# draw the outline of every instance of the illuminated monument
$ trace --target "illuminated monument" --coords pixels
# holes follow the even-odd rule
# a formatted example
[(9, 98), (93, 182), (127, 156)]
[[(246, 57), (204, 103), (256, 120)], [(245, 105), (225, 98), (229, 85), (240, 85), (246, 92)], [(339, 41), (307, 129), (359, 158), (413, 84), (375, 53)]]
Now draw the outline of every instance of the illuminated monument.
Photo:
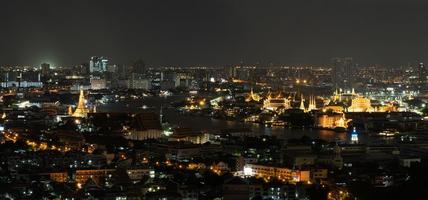
[(307, 109), (305, 106), (305, 99), (303, 95), (302, 94), (301, 99), (299, 109), (303, 110), (305, 112), (309, 112), (313, 110), (317, 110), (316, 103), (316, 99), (313, 95), (309, 97), (309, 101)]
[(68, 115), (72, 116), (73, 114), (73, 110), (71, 106), (69, 106), (68, 109), (67, 114), (68, 112)]
[(304, 111), (306, 112), (306, 109), (304, 104), (305, 100), (302, 94), (301, 98), (300, 107), (299, 108)]
[(342, 114), (342, 117), (339, 119), (335, 121), (334, 128), (348, 128), (348, 124), (351, 120), (350, 119), (346, 119), (345, 114)]
[(281, 93), (279, 93), (276, 97), (272, 97), (271, 93), (270, 95), (269, 93), (268, 97), (264, 100), (263, 104), (263, 108), (269, 110), (275, 111), (282, 108), (282, 109), (286, 109), (290, 108), (290, 102), (287, 98), (283, 97)]
[(350, 107), (348, 107), (348, 112), (372, 112), (376, 111), (374, 109), (371, 105), (371, 103), (370, 99), (362, 97), (358, 97), (353, 99), (352, 98), (352, 103)]
[(348, 102), (355, 98), (356, 98), (360, 95), (356, 94), (354, 89), (351, 90), (353, 91), (349, 91), (345, 92), (341, 90), (343, 89), (336, 89), (332, 97), (333, 102)]
[[(88, 107), (87, 109), (85, 103), (85, 99), (83, 90), (80, 90), (80, 92), (78, 104), (76, 109), (73, 113), (72, 116), (75, 117), (80, 117), (82, 118), (87, 117), (87, 114), (89, 111)], [(69, 115), (72, 112), (71, 108), (69, 108)]]
[[(354, 89), (352, 89), (352, 92), (342, 93), (336, 90), (332, 98), (332, 104), (323, 107), (323, 111), (332, 110), (338, 113), (343, 112), (390, 112), (397, 111), (397, 107), (390, 102), (385, 104), (383, 102), (379, 105), (374, 104), (372, 105), (371, 99), (365, 97), (355, 93)], [(343, 109), (341, 107), (342, 105)]]
[(329, 114), (322, 114), (317, 117), (316, 125), (321, 128), (324, 128), (338, 130), (346, 130), (348, 127), (349, 122), (351, 122), (351, 119), (348, 119), (346, 118), (344, 113), (340, 114), (341, 113), (331, 113)]
[(317, 110), (316, 104), (316, 100), (314, 96), (310, 96), (309, 100), (308, 111)]

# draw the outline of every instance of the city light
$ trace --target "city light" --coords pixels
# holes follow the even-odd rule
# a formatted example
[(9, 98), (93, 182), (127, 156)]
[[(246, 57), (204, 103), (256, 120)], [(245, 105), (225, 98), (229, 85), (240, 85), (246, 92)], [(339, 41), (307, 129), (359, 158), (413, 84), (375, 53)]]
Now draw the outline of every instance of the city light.
[(0, 199), (257, 199), (325, 199), (334, 200), (357, 199), (423, 199), (427, 192), (422, 189), (428, 177), (428, 136), (428, 75), (426, 45), (428, 41), (428, 2), (422, 1), (324, 1), (253, 1), (146, 1), (115, 2), (74, 0), (70, 2), (51, 1), (47, 2), (4, 1), (0, 7), (1, 18), (0, 73), (0, 184)]

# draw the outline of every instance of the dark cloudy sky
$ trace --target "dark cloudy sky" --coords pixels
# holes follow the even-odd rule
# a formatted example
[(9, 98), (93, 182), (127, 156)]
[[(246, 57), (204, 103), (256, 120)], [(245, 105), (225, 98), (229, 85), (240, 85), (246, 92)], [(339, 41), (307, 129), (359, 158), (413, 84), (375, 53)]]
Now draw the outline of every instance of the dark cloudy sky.
[(45, 61), (61, 65), (77, 64), (87, 60), (91, 55), (104, 55), (110, 57), (113, 63), (129, 63), (138, 58), (142, 58), (150, 65), (183, 65), (206, 64), (212, 65), (237, 63), (242, 60), (247, 63), (262, 62), (260, 63), (315, 64), (328, 63), (331, 57), (340, 56), (352, 56), (361, 63), (396, 64), (420, 61), (428, 62), (428, 1), (424, 0), (243, 0), (134, 0), (0, 0), (0, 64), (38, 64)]

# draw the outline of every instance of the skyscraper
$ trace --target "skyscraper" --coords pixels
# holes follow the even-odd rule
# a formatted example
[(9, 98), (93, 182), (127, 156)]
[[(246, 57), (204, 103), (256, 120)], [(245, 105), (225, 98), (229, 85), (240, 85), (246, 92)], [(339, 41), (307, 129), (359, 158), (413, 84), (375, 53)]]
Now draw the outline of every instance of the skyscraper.
[(41, 66), (41, 72), (43, 76), (49, 75), (50, 71), (50, 64), (46, 63), (42, 63)]
[(108, 59), (104, 57), (100, 57), (92, 56), (90, 60), (90, 71), (91, 73), (96, 72), (105, 72), (107, 71)]
[(331, 73), (333, 86), (334, 88), (351, 89), (354, 81), (354, 77), (353, 58), (351, 57), (342, 57), (344, 58), (334, 57), (336, 58), (332, 58), (332, 64)]

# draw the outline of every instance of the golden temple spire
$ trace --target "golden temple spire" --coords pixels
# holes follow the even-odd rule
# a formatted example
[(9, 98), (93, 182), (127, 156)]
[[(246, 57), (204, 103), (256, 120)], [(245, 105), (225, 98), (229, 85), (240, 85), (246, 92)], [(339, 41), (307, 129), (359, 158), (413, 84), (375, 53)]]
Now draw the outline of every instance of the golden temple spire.
[(73, 115), (73, 111), (72, 106), (69, 106), (68, 109), (67, 114), (68, 112), (68, 115), (72, 116)]
[(318, 109), (316, 108), (316, 104), (315, 97), (312, 95), (311, 94), (308, 108), (309, 111), (314, 110)]
[(83, 90), (80, 90), (80, 92), (78, 104), (76, 109), (72, 116), (75, 117), (86, 117), (88, 112), (88, 110), (85, 105), (85, 99)]
[(305, 111), (306, 109), (304, 103), (305, 100), (303, 95), (301, 95), (301, 98), (300, 109)]

